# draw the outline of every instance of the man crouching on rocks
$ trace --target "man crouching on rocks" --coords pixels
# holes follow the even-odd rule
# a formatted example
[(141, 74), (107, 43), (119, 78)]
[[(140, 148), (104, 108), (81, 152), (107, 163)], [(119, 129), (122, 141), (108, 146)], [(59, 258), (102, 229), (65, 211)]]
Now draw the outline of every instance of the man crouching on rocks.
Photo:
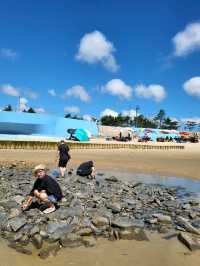
[(42, 164), (40, 164), (35, 167), (33, 171), (34, 176), (37, 177), (37, 178), (29, 195), (27, 199), (22, 205), (21, 207), (23, 211), (28, 209), (28, 208), (31, 204), (34, 196), (40, 204), (42, 204), (47, 208), (42, 212), (46, 214), (47, 214), (52, 212), (56, 210), (55, 204), (62, 199), (62, 192), (60, 187), (58, 183), (51, 177), (46, 174), (46, 166)]

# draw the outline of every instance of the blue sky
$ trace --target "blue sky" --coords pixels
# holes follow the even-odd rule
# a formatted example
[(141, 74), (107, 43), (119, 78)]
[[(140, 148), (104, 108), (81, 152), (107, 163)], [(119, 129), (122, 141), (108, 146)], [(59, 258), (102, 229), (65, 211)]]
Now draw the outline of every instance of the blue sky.
[(200, 2), (196, 0), (186, 1), (114, 1), (109, 0), (105, 1), (64, 1), (42, 0), (44, 1), (27, 0), (15, 1), (7, 0), (0, 3), (0, 109), (10, 103), (16, 110), (19, 97), (21, 97), (20, 109), (31, 107), (48, 114), (63, 115), (69, 112), (80, 115), (92, 115), (98, 117), (103, 113), (115, 115), (121, 113), (134, 115), (136, 106), (140, 106), (140, 112), (149, 117), (154, 116), (162, 107), (170, 117), (180, 119), (200, 119)]

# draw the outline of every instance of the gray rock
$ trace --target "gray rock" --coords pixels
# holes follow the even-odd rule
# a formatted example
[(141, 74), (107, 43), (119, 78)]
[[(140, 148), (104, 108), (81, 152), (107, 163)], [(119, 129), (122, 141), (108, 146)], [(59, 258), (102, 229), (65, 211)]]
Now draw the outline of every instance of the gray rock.
[(171, 225), (167, 224), (159, 224), (158, 229), (157, 227), (158, 232), (164, 234), (168, 233), (171, 228), (172, 227), (168, 227)]
[(137, 240), (138, 241), (149, 241), (149, 238), (148, 238), (146, 233), (143, 229), (137, 228), (134, 229), (133, 239)]
[(90, 236), (84, 236), (82, 240), (84, 245), (87, 247), (92, 247), (96, 245), (96, 239), (95, 241), (94, 237)]
[(49, 257), (53, 257), (57, 255), (57, 254), (60, 249), (61, 248), (59, 243), (56, 243), (56, 244), (48, 246), (47, 248), (41, 249), (41, 250), (38, 255), (41, 259), (45, 259)]
[(190, 210), (191, 209), (191, 205), (187, 203), (188, 204), (184, 204), (183, 203), (182, 208), (186, 210)]
[(192, 226), (193, 226), (198, 229), (200, 229), (200, 219), (197, 219), (192, 222)]
[(158, 223), (158, 219), (157, 218), (154, 218), (150, 219), (146, 219), (145, 222), (151, 224), (157, 224)]
[(134, 232), (131, 230), (120, 230), (119, 235), (120, 239), (126, 240), (130, 240), (134, 239)]
[(43, 240), (40, 234), (34, 234), (34, 236), (32, 238), (32, 242), (34, 246), (38, 249), (41, 249), (43, 244)]
[(66, 209), (66, 208), (61, 207), (61, 208), (54, 213), (55, 216), (62, 220), (69, 218), (67, 217), (81, 216), (83, 212), (82, 209), (81, 209), (78, 207), (71, 207)]
[(191, 225), (190, 222), (189, 222), (183, 217), (179, 216), (178, 218), (177, 216), (177, 224), (182, 227), (186, 229), (185, 230), (191, 233), (195, 234), (200, 235), (200, 230)]
[(18, 253), (26, 254), (27, 255), (31, 255), (32, 253), (33, 252), (28, 249), (22, 247), (15, 243), (9, 243), (8, 246), (9, 247), (16, 250)]
[(106, 204), (107, 208), (112, 210), (113, 213), (119, 213), (121, 211), (121, 207), (120, 203), (115, 202), (113, 203), (108, 203)]
[(39, 234), (41, 235), (42, 239), (46, 239), (45, 240), (49, 238), (49, 236), (47, 232), (42, 230), (40, 230)]
[(20, 208), (13, 208), (9, 210), (11, 211), (10, 212), (8, 218), (11, 219), (16, 217), (20, 215), (21, 214), (21, 210), (18, 209)]
[(13, 202), (14, 200), (17, 204), (21, 205), (24, 200), (24, 197), (20, 195), (15, 195), (17, 196), (13, 197)]
[(83, 244), (81, 236), (76, 234), (71, 233), (67, 235), (62, 237), (60, 240), (60, 244), (64, 247), (68, 247), (72, 248), (81, 246)]
[(31, 229), (29, 233), (30, 236), (32, 236), (40, 232), (40, 230), (39, 226), (35, 225), (31, 228)]
[(195, 219), (197, 217), (197, 213), (195, 212), (191, 212), (190, 211), (189, 216), (191, 219)]
[(0, 206), (4, 207), (3, 208), (8, 210), (13, 208), (17, 208), (18, 206), (17, 202), (12, 200), (7, 200), (9, 201), (2, 201), (0, 202)]
[(21, 232), (16, 232), (18, 233), (14, 234), (13, 240), (16, 242), (21, 240), (23, 236), (23, 233)]
[(83, 228), (77, 231), (77, 234), (81, 236), (90, 236), (93, 232), (93, 230), (91, 228), (87, 227), (88, 228)]
[(9, 224), (12, 230), (16, 232), (17, 231), (24, 226), (27, 222), (25, 218), (23, 217), (16, 217), (9, 221)]
[(0, 212), (0, 228), (3, 228), (7, 222), (8, 219), (6, 213)]
[(107, 226), (109, 224), (109, 220), (105, 217), (97, 215), (95, 215), (92, 219), (93, 224), (97, 227)]
[(157, 218), (158, 222), (163, 223), (171, 223), (171, 217), (167, 215), (159, 214), (153, 214), (153, 217)]
[(72, 232), (74, 228), (73, 225), (69, 224), (48, 224), (47, 228), (47, 232), (49, 235), (49, 240), (52, 242), (54, 242), (60, 239), (61, 239), (61, 237), (66, 235)]
[(164, 239), (169, 240), (173, 238), (178, 236), (178, 233), (176, 231), (173, 231), (169, 232), (165, 235), (163, 237)]
[(23, 233), (23, 235), (20, 239), (19, 241), (21, 245), (26, 246), (29, 244), (30, 240), (29, 236), (28, 235), (24, 235)]
[(129, 217), (120, 217), (115, 219), (111, 222), (112, 226), (114, 226), (125, 229), (144, 228), (142, 227), (144, 227), (144, 223), (142, 221), (128, 218)]
[(178, 234), (178, 239), (192, 251), (199, 249), (200, 249), (200, 239), (193, 235), (186, 233), (181, 232), (181, 233)]
[(118, 181), (117, 177), (113, 176), (108, 176), (110, 177), (106, 177), (105, 180), (111, 182), (118, 182)]

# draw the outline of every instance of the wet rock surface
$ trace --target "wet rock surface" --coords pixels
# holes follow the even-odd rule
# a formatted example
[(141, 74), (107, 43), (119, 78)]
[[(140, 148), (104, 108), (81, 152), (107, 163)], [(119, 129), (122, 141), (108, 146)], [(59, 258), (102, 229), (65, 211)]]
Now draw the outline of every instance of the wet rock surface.
[(61, 185), (64, 197), (55, 212), (49, 214), (45, 214), (35, 207), (23, 213), (20, 209), (20, 205), (31, 190), (34, 180), (32, 176), (32, 166), (18, 163), (15, 163), (11, 165), (1, 164), (0, 179), (0, 231), (1, 237), (9, 241), (9, 246), (17, 251), (28, 255), (32, 254), (32, 249), (38, 249), (38, 255), (44, 259), (50, 256), (55, 256), (61, 248), (73, 248), (81, 246), (90, 247), (95, 246), (98, 238), (102, 237), (112, 241), (121, 239), (143, 241), (148, 241), (147, 230), (156, 231), (166, 235), (166, 239), (170, 239), (171, 235), (176, 237), (191, 250), (199, 249), (200, 245), (200, 200), (190, 193), (179, 187), (169, 187), (153, 184), (145, 184), (137, 182), (124, 182), (114, 176), (104, 178), (103, 173), (94, 180), (90, 180), (83, 177), (79, 177), (72, 173), (66, 178), (57, 178), (57, 182)]

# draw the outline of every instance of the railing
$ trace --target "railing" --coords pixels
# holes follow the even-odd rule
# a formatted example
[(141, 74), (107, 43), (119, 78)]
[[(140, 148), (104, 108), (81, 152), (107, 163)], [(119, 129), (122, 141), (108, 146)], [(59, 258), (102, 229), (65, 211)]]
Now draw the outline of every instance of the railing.
[[(128, 149), (157, 150), (181, 150), (185, 148), (184, 145), (172, 144), (171, 146), (170, 144), (164, 145), (154, 144), (156, 145), (150, 144), (144, 144), (122, 143), (98, 143), (78, 142), (70, 142), (66, 144), (71, 148), (69, 149), (124, 149)], [(1, 140), (0, 143), (0, 149), (24, 149), (45, 150), (53, 150), (57, 149), (58, 142), (36, 141), (7, 141)]]

